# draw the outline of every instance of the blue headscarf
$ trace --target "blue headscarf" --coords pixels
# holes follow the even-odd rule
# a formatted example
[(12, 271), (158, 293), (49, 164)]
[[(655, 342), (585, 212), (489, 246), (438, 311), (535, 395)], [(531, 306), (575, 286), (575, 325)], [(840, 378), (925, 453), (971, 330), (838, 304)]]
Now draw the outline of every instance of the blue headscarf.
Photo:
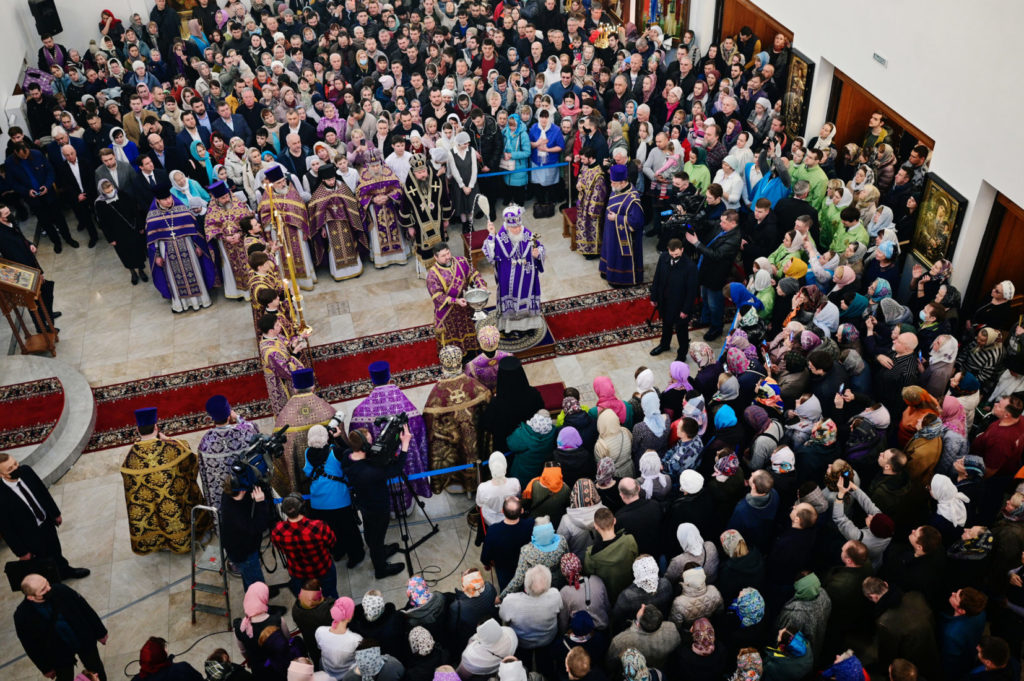
[(653, 390), (644, 394), (641, 398), (641, 404), (644, 414), (644, 422), (656, 437), (661, 437), (664, 433), (666, 428), (665, 419), (660, 407), (660, 400), (658, 396)]
[(535, 525), (532, 532), (531, 543), (536, 547), (543, 552), (550, 552), (555, 550), (558, 546), (560, 537), (556, 534), (551, 522)]
[[(215, 183), (218, 179), (216, 172), (212, 163), (209, 151), (203, 143), (199, 140), (194, 140), (190, 146), (190, 153), (193, 159), (198, 162), (205, 161), (205, 166), (208, 179), (210, 184)], [(198, 154), (197, 149), (201, 144), (207, 152), (205, 159), (201, 158)]]
[(892, 292), (890, 284), (885, 278), (880, 277), (875, 280), (875, 291), (870, 297), (871, 302), (877, 304), (883, 299), (892, 297)]
[(714, 424), (716, 430), (737, 425), (738, 421), (735, 412), (731, 406), (727, 405), (724, 405), (719, 408), (714, 417)]

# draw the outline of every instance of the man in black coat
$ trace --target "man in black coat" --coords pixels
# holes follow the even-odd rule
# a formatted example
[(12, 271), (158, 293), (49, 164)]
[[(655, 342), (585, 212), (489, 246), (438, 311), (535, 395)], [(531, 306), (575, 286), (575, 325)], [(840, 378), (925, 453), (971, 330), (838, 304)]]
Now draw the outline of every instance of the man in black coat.
[(59, 509), (46, 487), (31, 467), (21, 466), (9, 454), (0, 452), (0, 532), (13, 554), (23, 560), (34, 558), (52, 559), (58, 568), (62, 579), (78, 579), (89, 575), (90, 571), (84, 568), (72, 568), (63, 556), (57, 530), (63, 520)]
[(634, 478), (625, 478), (619, 482), (618, 490), (624, 504), (615, 514), (616, 526), (635, 539), (640, 554), (648, 554), (657, 558), (662, 552), (660, 548), (661, 530), (661, 507), (656, 500), (642, 498), (639, 486)]
[(662, 335), (659, 343), (649, 354), (656, 356), (670, 349), (673, 330), (678, 341), (677, 360), (685, 362), (689, 343), (688, 325), (698, 293), (698, 279), (696, 266), (691, 259), (684, 257), (682, 240), (672, 238), (668, 243), (668, 249), (659, 258), (651, 288), (651, 304), (657, 308), (662, 320)]
[(719, 337), (722, 333), (724, 310), (724, 297), (723, 288), (729, 279), (740, 248), (741, 234), (738, 228), (739, 216), (737, 211), (730, 209), (722, 212), (719, 228), (709, 238), (707, 244), (702, 243), (694, 232), (687, 230), (686, 239), (699, 252), (698, 269), (698, 280), (701, 287), (701, 295), (703, 303), (700, 322), (711, 325), (704, 335), (704, 340), (709, 342)]
[(27, 655), (44, 676), (59, 681), (72, 681), (75, 675), (76, 656), (87, 670), (95, 672), (101, 681), (106, 681), (105, 670), (95, 642), (106, 644), (108, 633), (99, 616), (84, 598), (71, 588), (62, 584), (50, 584), (42, 575), (30, 574), (22, 582), (21, 587), (25, 597), (15, 610), (14, 621), (17, 635)]
[[(504, 144), (501, 133), (494, 118), (486, 114), (480, 108), (473, 108), (464, 129), (470, 135), (471, 145), (478, 154), (478, 166), (480, 174), (496, 172), (501, 172), (499, 165), (504, 152)], [(502, 195), (504, 184), (504, 177), (480, 177), (480, 189), (482, 194), (491, 198), (489, 220), (496, 220), (497, 197)]]
[(747, 215), (742, 228), (742, 258), (745, 271), (750, 274), (755, 260), (761, 257), (767, 257), (773, 252), (781, 240), (778, 236), (777, 221), (776, 215), (771, 209), (771, 201), (765, 198), (756, 200), (752, 214)]
[[(13, 212), (7, 205), (0, 203), (0, 257), (43, 271), (36, 257), (36, 246), (26, 238), (14, 220)], [(54, 282), (44, 278), (40, 291), (40, 295), (43, 305), (50, 313), (51, 319), (59, 317), (61, 313), (53, 311), (53, 298)], [(0, 530), (0, 535), (5, 535), (4, 531)]]
[[(806, 180), (799, 180), (793, 186), (793, 196), (781, 199), (775, 204), (774, 211), (777, 221), (777, 229), (783, 233), (794, 229), (796, 220), (803, 216), (810, 216), (813, 220), (809, 231), (817, 244), (820, 234), (816, 209), (807, 201), (810, 185)], [(828, 244), (822, 244), (822, 248), (827, 248)]]
[(94, 202), (97, 196), (97, 184), (95, 180), (95, 166), (85, 155), (79, 154), (71, 144), (66, 144), (60, 149), (61, 159), (54, 164), (56, 184), (59, 194), (65, 206), (71, 209), (76, 217), (78, 231), (87, 230), (89, 237), (88, 247), (93, 248), (99, 240), (93, 210)]

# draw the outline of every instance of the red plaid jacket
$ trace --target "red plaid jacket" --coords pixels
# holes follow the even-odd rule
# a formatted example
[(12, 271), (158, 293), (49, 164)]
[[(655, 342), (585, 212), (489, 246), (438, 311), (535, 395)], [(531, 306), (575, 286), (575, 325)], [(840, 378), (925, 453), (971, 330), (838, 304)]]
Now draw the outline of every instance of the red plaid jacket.
[(305, 579), (321, 577), (334, 567), (331, 550), (337, 539), (331, 528), (321, 521), (304, 517), (295, 522), (286, 520), (279, 522), (272, 532), (271, 537), (272, 541), (284, 554), (288, 563), (288, 572), (291, 577)]

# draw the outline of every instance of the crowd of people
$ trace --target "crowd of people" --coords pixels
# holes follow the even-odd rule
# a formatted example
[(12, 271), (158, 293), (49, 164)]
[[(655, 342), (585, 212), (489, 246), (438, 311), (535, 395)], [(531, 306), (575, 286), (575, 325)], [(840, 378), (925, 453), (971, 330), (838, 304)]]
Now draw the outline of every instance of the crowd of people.
[[(836, 149), (831, 122), (809, 139), (789, 136), (781, 114), (789, 49), (782, 35), (764, 41), (747, 28), (701, 50), (692, 31), (667, 39), (658, 26), (607, 28), (600, 1), (390, 4), (197, 1), (183, 39), (181, 18), (164, 0), (157, 0), (147, 20), (104, 13), (89, 49), (73, 50), (44, 35), (38, 66), (53, 76), (26, 86), (28, 131), (13, 129), (0, 192), (0, 254), (34, 261), (35, 246), (21, 236), (14, 218), (30, 209), (56, 249), (79, 246), (62, 213), (69, 208), (94, 247), (102, 230), (136, 284), (150, 276), (175, 311), (208, 306), (216, 285), (229, 297), (250, 297), (275, 413), (314, 383), (284, 385), (302, 373), (303, 334), (274, 261), (280, 248), (289, 250), (302, 288), (313, 287), (320, 264), (337, 280), (360, 275), (364, 257), (380, 268), (414, 258), (444, 288), (480, 277), (444, 245), (451, 225), (469, 232), (483, 193), (493, 222), (501, 196), (521, 205), (533, 196), (535, 218), (575, 206), (576, 246), (614, 286), (643, 283), (643, 233), (657, 238), (658, 261), (649, 297), (663, 319), (656, 356), (679, 345), (667, 377), (638, 366), (628, 395), (603, 374), (594, 378), (595, 405), (567, 387), (559, 413), (549, 412), (516, 358), (498, 354), (499, 329), (439, 331), (445, 375), (462, 402), (435, 404), (401, 433), (401, 455), (438, 468), (492, 451), (477, 495), (481, 555), (448, 593), (413, 575), (400, 609), (377, 590), (341, 596), (336, 561), (355, 569), (365, 557), (358, 520), (378, 579), (403, 571), (387, 543), (389, 469), (365, 462), (381, 413), (366, 411), (347, 433), (315, 426), (284, 479), (312, 479), (310, 503), (288, 494), (278, 518), (264, 489), (226, 470), (203, 490), (223, 511), (219, 533), (247, 591), (235, 630), (243, 660), (216, 649), (201, 672), (169, 657), (163, 639), (150, 638), (142, 649), (140, 679), (436, 679), (692, 680), (1007, 681), (1017, 678), (1024, 628), (1024, 337), (1010, 280), (996, 283), (987, 302), (965, 308), (945, 256), (924, 268), (902, 250), (914, 228), (930, 150), (920, 144), (898, 159), (882, 112), (870, 116), (862, 142)], [(27, 654), (49, 678), (72, 679), (76, 659), (105, 680), (96, 647), (108, 634), (93, 609), (72, 588), (33, 573), (14, 618)], [(0, 459), (0, 501), (20, 515), (0, 514), (4, 534), (27, 527), (24, 555), (56, 558), (64, 579), (84, 576), (60, 556), (57, 505), (19, 483), (16, 463)], [(296, 598), (290, 612), (273, 607), (259, 564), (260, 539), (270, 526)], [(160, 435), (155, 410), (141, 413), (138, 449), (188, 456)], [(502, 214), (518, 265), (544, 255), (523, 237), (521, 208)], [(206, 405), (217, 428), (250, 433), (225, 400)], [(371, 369), (380, 402), (392, 409), (400, 394), (384, 368)], [(245, 439), (226, 432), (207, 454), (238, 450)], [(132, 535), (134, 550), (149, 550), (170, 538)], [(484, 388), (469, 401), (461, 386), (464, 373)], [(440, 417), (473, 409), (470, 426)], [(535, 313), (502, 332), (533, 326)]]

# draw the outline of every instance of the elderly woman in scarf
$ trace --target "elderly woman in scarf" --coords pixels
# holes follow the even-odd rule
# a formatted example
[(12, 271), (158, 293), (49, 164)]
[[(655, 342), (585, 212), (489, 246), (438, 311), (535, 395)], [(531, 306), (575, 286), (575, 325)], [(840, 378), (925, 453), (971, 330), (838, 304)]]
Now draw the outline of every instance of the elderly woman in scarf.
[(736, 377), (724, 372), (719, 378), (719, 386), (708, 406), (709, 419), (714, 425), (717, 432), (719, 425), (718, 413), (727, 407), (735, 420), (736, 409), (740, 407), (740, 386)]
[(479, 569), (473, 567), (463, 571), (461, 579), (461, 589), (455, 591), (454, 597), (448, 608), (449, 622), (453, 623), (453, 650), (462, 650), (470, 638), (475, 632), (477, 624), (487, 618), (497, 616), (497, 611), (494, 603), (497, 591), (490, 581), (484, 579)]
[(943, 537), (944, 543), (948, 545), (959, 539), (968, 519), (968, 503), (972, 501), (968, 496), (961, 492), (949, 477), (941, 474), (936, 474), (931, 477), (928, 487), (931, 497), (936, 503), (935, 511), (927, 523), (939, 530)]
[(583, 575), (582, 563), (575, 553), (570, 552), (563, 555), (560, 560), (560, 571), (566, 583), (560, 590), (562, 605), (559, 615), (559, 631), (567, 631), (570, 627), (570, 619), (580, 612), (588, 613), (592, 620), (592, 625), (603, 630), (608, 627), (611, 608), (606, 587), (600, 577)]
[(956, 360), (959, 348), (959, 344), (953, 336), (944, 334), (939, 336), (931, 343), (927, 365), (925, 369), (920, 375), (918, 381), (936, 400), (942, 400), (947, 393), (952, 376), (956, 373)]
[[(919, 420), (920, 425), (902, 447), (907, 456), (906, 470), (911, 479), (916, 481), (922, 485), (927, 485), (933, 473), (941, 458), (943, 445), (942, 435), (944, 428), (940, 416), (936, 413), (926, 413)], [(900, 428), (901, 433), (905, 424), (901, 420)]]
[(634, 619), (641, 606), (654, 606), (662, 613), (668, 612), (671, 605), (673, 594), (673, 584), (665, 577), (659, 577), (659, 569), (657, 561), (649, 555), (642, 555), (635, 559), (632, 566), (633, 580), (618, 596), (612, 610), (612, 625), (615, 631), (621, 629)]
[(897, 262), (900, 250), (895, 230), (887, 229), (880, 233), (875, 239), (874, 245), (868, 248), (865, 258), (867, 262), (863, 276), (865, 281), (872, 281), (878, 278), (884, 278), (889, 282), (891, 289), (899, 285), (899, 270)]
[(591, 479), (578, 479), (573, 486), (570, 496), (570, 503), (559, 523), (557, 531), (558, 535), (565, 537), (571, 551), (581, 555), (594, 541), (593, 517), (597, 510), (606, 507), (602, 504), (600, 494), (595, 484)]
[(557, 435), (548, 412), (544, 409), (540, 409), (529, 419), (521, 424), (506, 438), (511, 462), (509, 473), (523, 484), (524, 495), (529, 488), (529, 484), (535, 477), (540, 475), (544, 466), (544, 462), (549, 460), (555, 445)]
[(784, 233), (783, 239), (779, 246), (768, 256), (768, 260), (775, 270), (781, 272), (785, 269), (786, 265), (793, 259), (801, 259), (804, 248), (804, 238), (802, 233), (795, 230), (790, 230)]
[(539, 476), (530, 481), (524, 488), (522, 497), (526, 507), (533, 516), (545, 515), (551, 517), (551, 523), (557, 526), (569, 503), (570, 487), (564, 483), (562, 470), (557, 461), (547, 461)]
[(717, 360), (715, 353), (707, 343), (702, 341), (690, 343), (688, 354), (698, 367), (698, 373), (692, 380), (695, 389), (699, 391), (704, 397), (708, 401), (718, 388), (718, 378), (724, 369)]
[(632, 427), (632, 457), (635, 461), (639, 461), (641, 454), (652, 449), (659, 456), (667, 450), (669, 442), (669, 418), (661, 412), (660, 399), (656, 392), (652, 391), (644, 394), (641, 399), (641, 404), (645, 418)]
[(748, 586), (743, 588), (727, 608), (727, 618), (724, 623), (724, 627), (730, 634), (722, 637), (730, 641), (734, 649), (747, 647), (760, 648), (767, 644), (773, 637), (773, 632), (765, 616), (765, 601), (759, 590)]
[(172, 170), (170, 174), (171, 184), (171, 194), (191, 210), (196, 217), (204, 215), (210, 200), (210, 194), (194, 180), (189, 178), (180, 170)]
[(661, 459), (659, 453), (653, 450), (648, 450), (639, 457), (638, 468), (641, 476), (635, 479), (646, 499), (653, 499), (659, 501), (664, 500), (672, 490), (672, 485), (669, 476), (663, 473)]
[(616, 413), (611, 409), (605, 409), (597, 418), (598, 439), (594, 447), (594, 456), (599, 465), (603, 459), (609, 459), (613, 462), (617, 478), (632, 477), (634, 473), (634, 465), (632, 455), (632, 435), (630, 431), (622, 426)]
[(671, 559), (665, 572), (665, 576), (673, 584), (678, 583), (689, 564), (695, 564), (703, 570), (708, 581), (714, 583), (717, 577), (719, 566), (719, 557), (718, 552), (713, 542), (704, 540), (699, 529), (692, 523), (681, 523), (676, 527), (675, 540), (681, 552)]
[[(769, 268), (762, 267), (752, 274), (747, 285), (748, 290), (760, 301), (762, 308), (756, 313), (763, 319), (771, 319), (775, 301), (775, 284)], [(767, 258), (762, 259), (766, 265), (771, 265)]]
[(535, 520), (531, 541), (520, 549), (520, 554), (516, 571), (512, 579), (499, 596), (503, 598), (508, 594), (517, 592), (522, 590), (526, 573), (528, 569), (537, 565), (543, 565), (549, 568), (552, 572), (554, 588), (560, 588), (565, 583), (559, 568), (561, 557), (569, 551), (568, 544), (565, 538), (555, 533), (554, 528), (548, 516), (538, 516)]
[(794, 409), (787, 411), (789, 421), (785, 427), (785, 438), (795, 448), (799, 449), (810, 437), (813, 429), (823, 415), (821, 405), (817, 397), (811, 394), (800, 395), (796, 401)]
[(976, 333), (974, 337), (966, 347), (962, 348), (956, 362), (957, 369), (965, 372), (969, 372), (978, 380), (983, 395), (989, 395), (1004, 367), (1004, 347), (1000, 339), (999, 332), (989, 327), (984, 327)]

